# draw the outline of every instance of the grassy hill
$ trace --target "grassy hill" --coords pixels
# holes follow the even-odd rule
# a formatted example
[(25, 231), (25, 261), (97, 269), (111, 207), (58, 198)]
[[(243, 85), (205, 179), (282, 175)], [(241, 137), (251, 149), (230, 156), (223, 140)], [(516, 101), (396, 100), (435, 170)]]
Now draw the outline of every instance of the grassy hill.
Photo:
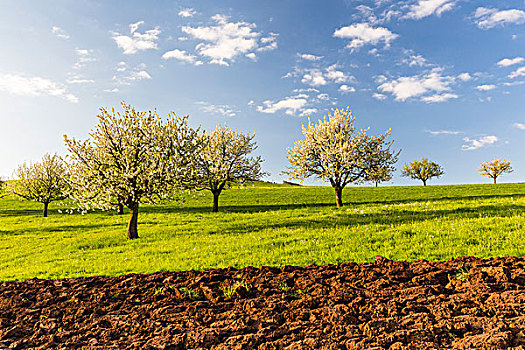
[(165, 270), (182, 270), (232, 266), (299, 265), (373, 261), (377, 254), (393, 259), (413, 261), (417, 259), (442, 260), (465, 255), (484, 257), (525, 254), (525, 184), (392, 187), (353, 187), (345, 189), (343, 197), (345, 207), (336, 209), (333, 189), (326, 187), (304, 187), (257, 183), (246, 187), (227, 190), (221, 195), (219, 213), (211, 213), (211, 196), (206, 193), (186, 197), (186, 202), (161, 205), (142, 205), (139, 217), (139, 240), (128, 241), (125, 237), (128, 215), (120, 216), (112, 212), (68, 213), (68, 205), (51, 204), (49, 218), (41, 218), (41, 204), (10, 198), (0, 198), (0, 280), (22, 280), (32, 278), (58, 278), (97, 275), (117, 275), (131, 272), (144, 273)]

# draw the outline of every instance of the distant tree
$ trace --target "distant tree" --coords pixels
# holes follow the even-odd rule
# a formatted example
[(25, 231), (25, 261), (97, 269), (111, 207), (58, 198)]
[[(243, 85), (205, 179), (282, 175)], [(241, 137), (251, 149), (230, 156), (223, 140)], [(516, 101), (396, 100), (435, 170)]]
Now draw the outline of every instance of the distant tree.
[(288, 149), (288, 159), (291, 165), (290, 170), (283, 172), (293, 179), (303, 180), (308, 177), (314, 176), (324, 181), (329, 181), (336, 194), (336, 204), (339, 208), (343, 205), (342, 196), (342, 190), (348, 183), (358, 183), (366, 181), (366, 177), (372, 170), (384, 167), (389, 167), (396, 162), (399, 153), (391, 150), (393, 141), (387, 142), (386, 138), (390, 136), (390, 130), (377, 136), (367, 136), (368, 129), (357, 131), (354, 125), (355, 118), (348, 108), (334, 110), (316, 124), (309, 121), (308, 126), (301, 126), (305, 139), (295, 142), (293, 147)]
[(218, 203), (219, 197), (224, 188), (234, 183), (242, 183), (246, 181), (259, 179), (266, 174), (261, 171), (261, 164), (263, 161), (260, 156), (256, 157), (247, 156), (256, 149), (256, 144), (253, 140), (256, 134), (244, 134), (240, 132), (232, 130), (226, 126), (218, 125), (215, 130), (202, 133), (203, 147), (199, 153), (196, 170), (195, 186), (197, 190), (208, 190), (212, 192), (213, 196), (213, 203), (212, 212), (218, 212)]
[(187, 125), (188, 117), (177, 117), (173, 112), (169, 113), (166, 121), (162, 120), (155, 111), (140, 112), (122, 102), (123, 113), (116, 112), (112, 108), (110, 113), (106, 108), (100, 108), (98, 123), (85, 141), (78, 141), (73, 138), (64, 137), (68, 149), (71, 154), (71, 178), (76, 190), (75, 197), (85, 207), (96, 207), (104, 209), (113, 209), (122, 204), (129, 208), (130, 212), (127, 235), (129, 239), (138, 238), (137, 226), (138, 222), (139, 204), (146, 202), (157, 202), (175, 198), (186, 181), (193, 176), (194, 159), (200, 147), (198, 132)]
[(491, 160), (493, 161), (487, 162), (482, 162), (478, 170), (482, 176), (485, 176), (493, 179), (494, 184), (496, 184), (496, 180), (498, 176), (502, 175), (504, 173), (509, 173), (513, 172), (510, 161), (506, 160), (496, 159)]
[(367, 181), (375, 183), (375, 187), (378, 187), (378, 184), (382, 182), (386, 182), (391, 180), (393, 176), (392, 174), (395, 170), (396, 169), (392, 166), (389, 166), (385, 167), (379, 167), (375, 169), (372, 169), (366, 173), (365, 181)]
[(45, 154), (40, 162), (29, 164), (24, 163), (17, 168), (14, 173), (15, 180), (10, 183), (10, 192), (22, 198), (44, 204), (43, 214), (44, 218), (48, 216), (48, 206), (51, 202), (67, 198), (70, 190), (67, 178), (68, 177), (66, 165), (60, 156)]
[(415, 160), (410, 163), (405, 163), (401, 175), (407, 177), (423, 181), (422, 182), (425, 187), (428, 180), (434, 177), (439, 177), (444, 174), (442, 167), (436, 163), (428, 160), (428, 158), (421, 158), (421, 160)]

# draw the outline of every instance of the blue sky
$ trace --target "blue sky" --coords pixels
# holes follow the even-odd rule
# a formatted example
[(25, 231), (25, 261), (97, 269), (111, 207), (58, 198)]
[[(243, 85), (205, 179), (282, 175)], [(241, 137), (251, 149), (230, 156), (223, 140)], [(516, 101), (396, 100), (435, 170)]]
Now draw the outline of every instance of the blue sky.
[[(0, 176), (9, 177), (18, 164), (25, 161), (38, 161), (44, 153), (65, 153), (62, 135), (84, 138), (95, 123), (99, 107), (117, 107), (122, 99), (141, 110), (157, 109), (162, 116), (173, 110), (179, 115), (190, 114), (190, 124), (208, 129), (225, 122), (231, 127), (256, 133), (257, 151), (265, 160), (264, 169), (271, 173), (270, 180), (279, 182), (286, 178), (279, 173), (287, 167), (286, 149), (301, 137), (301, 124), (319, 119), (333, 108), (351, 107), (359, 128), (369, 127), (373, 134), (391, 128), (395, 147), (402, 150), (397, 168), (416, 158), (427, 157), (443, 165), (445, 175), (429, 184), (483, 183), (491, 181), (477, 174), (478, 163), (498, 157), (510, 159), (516, 172), (501, 177), (501, 182), (525, 181), (525, 1), (410, 0), (326, 1), (290, 0), (268, 1), (2, 1), (0, 26), (0, 149)], [(393, 184), (419, 184), (413, 180), (400, 177), (398, 169)]]

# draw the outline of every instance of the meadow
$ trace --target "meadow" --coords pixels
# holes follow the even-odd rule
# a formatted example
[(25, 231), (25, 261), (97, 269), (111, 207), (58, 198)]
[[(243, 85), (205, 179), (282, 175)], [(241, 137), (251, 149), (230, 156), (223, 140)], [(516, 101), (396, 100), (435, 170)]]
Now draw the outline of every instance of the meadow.
[(139, 240), (126, 240), (128, 215), (118, 215), (114, 212), (95, 211), (86, 213), (70, 212), (68, 203), (51, 203), (48, 218), (42, 217), (42, 204), (5, 197), (0, 200), (0, 280), (24, 280), (36, 277), (52, 279), (98, 275), (110, 276), (131, 273), (144, 273), (224, 267), (302, 265), (373, 261), (377, 254), (391, 259), (413, 261), (419, 259), (439, 261), (466, 255), (484, 258), (498, 256), (525, 256), (525, 184), (422, 186), (347, 187), (343, 193), (344, 208), (336, 208), (334, 192), (330, 187), (303, 187), (261, 183), (225, 190), (220, 198), (219, 213), (211, 213), (211, 196), (208, 192), (186, 197), (186, 201), (157, 205), (141, 205), (139, 217)]

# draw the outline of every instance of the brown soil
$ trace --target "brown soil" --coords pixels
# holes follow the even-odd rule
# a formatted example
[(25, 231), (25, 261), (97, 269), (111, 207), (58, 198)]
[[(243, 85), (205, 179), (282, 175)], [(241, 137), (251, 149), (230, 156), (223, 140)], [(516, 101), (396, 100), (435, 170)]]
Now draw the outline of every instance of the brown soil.
[(0, 348), (129, 349), (450, 349), (525, 349), (525, 258), (508, 257), (487, 260), (465, 257), (443, 262), (418, 261), (413, 263), (397, 262), (378, 257), (375, 263), (275, 268), (271, 267), (179, 272), (165, 272), (148, 275), (128, 275), (110, 278), (102, 277), (56, 280), (35, 280), (0, 283)]

